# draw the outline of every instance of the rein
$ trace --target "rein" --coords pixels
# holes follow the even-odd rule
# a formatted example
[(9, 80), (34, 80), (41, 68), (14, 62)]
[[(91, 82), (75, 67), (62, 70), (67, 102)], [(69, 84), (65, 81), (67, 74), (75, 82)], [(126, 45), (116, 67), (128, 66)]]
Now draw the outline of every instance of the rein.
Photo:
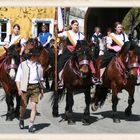
[[(125, 84), (127, 81), (128, 76), (130, 75), (128, 70), (127, 70), (125, 66), (120, 58), (121, 57), (115, 57), (114, 60), (115, 58), (115, 63), (116, 67), (119, 71), (120, 74), (124, 76), (125, 80), (124, 81)], [(139, 64), (137, 63), (133, 63), (127, 66), (127, 67), (130, 71), (130, 69), (139, 67)]]
[(15, 64), (7, 64), (6, 62), (10, 57), (11, 56), (6, 56), (6, 57), (2, 62), (0, 65), (0, 69), (4, 64), (4, 69), (6, 70), (13, 69), (17, 69), (19, 67)]

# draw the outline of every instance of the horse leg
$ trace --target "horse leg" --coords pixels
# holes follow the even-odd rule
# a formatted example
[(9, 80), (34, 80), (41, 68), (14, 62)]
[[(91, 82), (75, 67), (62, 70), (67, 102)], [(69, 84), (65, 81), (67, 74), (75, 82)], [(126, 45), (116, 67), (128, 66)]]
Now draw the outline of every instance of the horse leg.
[(21, 98), (18, 94), (17, 92), (16, 97), (16, 102), (15, 115), (16, 118), (19, 118), (20, 110), (20, 104)]
[(90, 104), (91, 100), (90, 91), (90, 86), (89, 88), (85, 90), (84, 95), (85, 93), (85, 100), (86, 106), (84, 112), (83, 119), (82, 122), (83, 120), (83, 125), (89, 125), (90, 109)]
[(7, 93), (6, 96), (7, 110), (6, 121), (12, 121), (14, 117), (13, 115), (14, 111), (14, 105), (13, 98), (11, 94)]
[(112, 84), (112, 107), (113, 115), (112, 113), (113, 117), (113, 122), (115, 123), (119, 123), (120, 121), (119, 116), (118, 118), (117, 108), (118, 100), (117, 93), (118, 95), (116, 84)]
[(53, 97), (54, 95), (53, 103), (53, 108), (51, 109), (53, 109), (52, 113), (53, 117), (58, 117), (59, 115), (58, 110), (58, 106), (59, 96), (59, 92), (54, 92), (54, 93)]
[[(113, 117), (113, 122), (115, 123), (119, 123), (120, 121), (119, 117), (118, 116), (117, 109), (118, 99), (117, 95), (112, 95), (112, 103)], [(113, 94), (113, 93), (112, 92), (112, 94)]]
[[(128, 117), (130, 117), (132, 113), (132, 109), (131, 111), (132, 107), (133, 103), (134, 103), (134, 90), (136, 89), (132, 88), (130, 90), (132, 91), (129, 91), (128, 104), (128, 106), (125, 110), (125, 115)], [(130, 93), (131, 93), (131, 94), (130, 95)]]
[(72, 114), (72, 108), (74, 103), (73, 96), (73, 92), (67, 91), (66, 96), (66, 103), (65, 114), (67, 121), (68, 119), (68, 124), (71, 125), (75, 124), (75, 122), (72, 117), (73, 117)]

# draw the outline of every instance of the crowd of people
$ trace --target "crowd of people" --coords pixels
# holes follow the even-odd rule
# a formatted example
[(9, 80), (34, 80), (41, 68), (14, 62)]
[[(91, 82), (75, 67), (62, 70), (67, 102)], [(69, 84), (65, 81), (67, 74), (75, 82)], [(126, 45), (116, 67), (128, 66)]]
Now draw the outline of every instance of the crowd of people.
[[(36, 115), (36, 106), (39, 100), (39, 95), (42, 99), (43, 95), (43, 92), (40, 87), (40, 82), (44, 81), (43, 76), (43, 69), (41, 65), (37, 63), (37, 59), (38, 55), (37, 51), (35, 49), (31, 49), (28, 53), (33, 54), (28, 57), (28, 59), (24, 61), (19, 65), (15, 80), (16, 82), (17, 87), (19, 96), (21, 96), (21, 108), (20, 112), (19, 125), (20, 129), (24, 129), (24, 116), (29, 99), (30, 97), (31, 103), (31, 110), (29, 127), (28, 131), (30, 132), (34, 132), (35, 130), (34, 123)], [(115, 29), (108, 28), (106, 37), (102, 35), (100, 27), (95, 27), (93, 35), (92, 35), (90, 40), (96, 47), (96, 54), (94, 55), (99, 55), (100, 46), (99, 45), (99, 39), (104, 39), (105, 41), (104, 42), (106, 47), (106, 51), (104, 52), (103, 59), (100, 69), (100, 78), (95, 77), (95, 72), (94, 65), (92, 61), (91, 60), (90, 65), (92, 76), (92, 81), (94, 85), (102, 84), (102, 76), (104, 72), (105, 69), (110, 61), (121, 49), (124, 43), (125, 42), (129, 41), (127, 35), (123, 32), (123, 28), (121, 23), (120, 22), (116, 22), (114, 28)], [(63, 68), (68, 59), (71, 57), (75, 49), (76, 44), (78, 40), (84, 40), (85, 36), (79, 31), (79, 22), (76, 20), (72, 20), (72, 21), (70, 25), (70, 30), (66, 31), (64, 31), (58, 34), (58, 37), (62, 37), (66, 39), (66, 46), (67, 47), (63, 48), (63, 52), (59, 58), (58, 63), (59, 81), (60, 79), (59, 88), (63, 87), (63, 80), (61, 80), (61, 75), (63, 71)], [(21, 50), (19, 55), (23, 55), (24, 51), (26, 47), (26, 40), (20, 34), (20, 27), (17, 23), (13, 26), (13, 30), (12, 33), (5, 38), (4, 43), (5, 41), (5, 45), (4, 47), (9, 50), (17, 45), (21, 46)], [(51, 32), (50, 34), (46, 25), (41, 26), (42, 32), (38, 34), (38, 39), (41, 43), (44, 48), (48, 49), (50, 46), (50, 42), (53, 38)]]

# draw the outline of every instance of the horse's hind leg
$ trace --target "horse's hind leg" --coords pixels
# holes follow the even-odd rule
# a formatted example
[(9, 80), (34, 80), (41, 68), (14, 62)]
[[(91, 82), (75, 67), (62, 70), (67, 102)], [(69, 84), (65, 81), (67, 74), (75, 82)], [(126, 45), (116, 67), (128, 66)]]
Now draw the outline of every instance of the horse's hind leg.
[(11, 94), (7, 93), (6, 96), (7, 109), (8, 109), (6, 117), (6, 121), (12, 121), (14, 117), (14, 105), (13, 98)]
[(66, 105), (65, 112), (65, 116), (68, 121), (68, 124), (71, 125), (75, 124), (75, 120), (74, 122), (72, 114), (72, 109), (74, 102), (73, 97), (73, 93), (68, 91), (67, 90), (66, 97)]
[(90, 103), (91, 99), (90, 92), (90, 88), (89, 88), (87, 89), (86, 89), (84, 93), (85, 95), (85, 101), (86, 105), (83, 117), (83, 121), (82, 119), (83, 122), (83, 125), (89, 125), (90, 109)]

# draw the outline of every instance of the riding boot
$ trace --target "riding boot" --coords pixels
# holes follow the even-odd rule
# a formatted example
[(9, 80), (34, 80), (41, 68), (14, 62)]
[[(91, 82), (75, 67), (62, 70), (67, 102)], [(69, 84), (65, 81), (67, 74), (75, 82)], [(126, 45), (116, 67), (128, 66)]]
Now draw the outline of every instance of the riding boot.
[(106, 68), (104, 67), (105, 68), (101, 68), (100, 71), (100, 79), (96, 79), (98, 80), (95, 82), (95, 85), (102, 85), (103, 84), (102, 77), (103, 74)]

